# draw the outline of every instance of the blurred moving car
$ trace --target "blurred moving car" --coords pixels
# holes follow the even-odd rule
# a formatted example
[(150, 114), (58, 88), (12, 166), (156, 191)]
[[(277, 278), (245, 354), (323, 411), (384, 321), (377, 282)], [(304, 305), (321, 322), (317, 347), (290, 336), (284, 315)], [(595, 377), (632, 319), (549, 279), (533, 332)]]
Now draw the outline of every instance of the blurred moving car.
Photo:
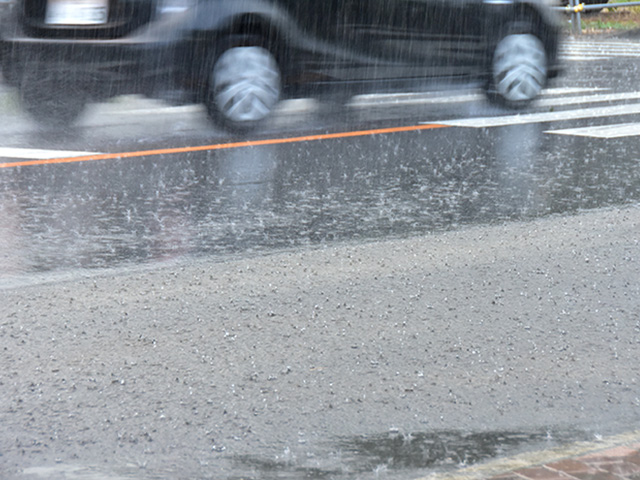
[(41, 121), (64, 126), (75, 119), (87, 101), (102, 100), (120, 94), (135, 93), (182, 102), (203, 102), (214, 122), (230, 130), (249, 131), (268, 116), (281, 98), (331, 93), (354, 94), (422, 88), (432, 82), (481, 80), (489, 99), (514, 109), (528, 105), (558, 72), (559, 21), (544, 0), (20, 0), (0, 32), (4, 78), (18, 88), (25, 108)]

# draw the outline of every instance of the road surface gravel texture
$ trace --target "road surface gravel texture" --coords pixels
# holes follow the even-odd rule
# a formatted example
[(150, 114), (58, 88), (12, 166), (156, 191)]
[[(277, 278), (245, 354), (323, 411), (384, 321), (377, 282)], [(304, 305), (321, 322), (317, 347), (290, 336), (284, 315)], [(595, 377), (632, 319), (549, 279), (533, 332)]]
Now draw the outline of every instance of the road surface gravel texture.
[(202, 260), (124, 272), (120, 271), (1, 290), (0, 307), (0, 471), (3, 479), (43, 477), (25, 475), (47, 465), (101, 465), (106, 469), (135, 468), (135, 478), (234, 478), (233, 461), (244, 456), (309, 464), (340, 463), (339, 452), (331, 451), (332, 439), (392, 431), (408, 432), (453, 429), (472, 431), (570, 426), (603, 435), (636, 428), (640, 419), (639, 371), (640, 345), (640, 207), (624, 207), (505, 225), (484, 227), (364, 244), (346, 244), (219, 261)]

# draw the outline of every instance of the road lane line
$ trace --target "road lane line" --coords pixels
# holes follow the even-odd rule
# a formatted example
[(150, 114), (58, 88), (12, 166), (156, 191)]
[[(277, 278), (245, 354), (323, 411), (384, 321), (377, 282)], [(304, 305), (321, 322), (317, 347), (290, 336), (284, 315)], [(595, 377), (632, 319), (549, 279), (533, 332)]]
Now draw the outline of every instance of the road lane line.
[(560, 47), (560, 57), (564, 60), (577, 61), (607, 60), (613, 57), (622, 58), (635, 58), (640, 57), (640, 45), (636, 43), (616, 42), (598, 42), (566, 41)]
[(542, 93), (542, 98), (549, 96), (569, 95), (572, 94), (588, 93), (604, 91), (609, 91), (612, 89), (608, 88), (592, 87), (588, 88), (576, 87), (557, 87), (555, 88), (551, 87), (543, 90)]
[(0, 147), (0, 158), (38, 159), (42, 160), (63, 157), (79, 157), (98, 154), (101, 152), (72, 151), (24, 148)]
[(622, 105), (607, 107), (601, 107), (540, 113), (520, 114), (502, 116), (459, 119), (448, 120), (433, 122), (442, 125), (459, 127), (480, 128), (500, 127), (536, 123), (545, 123), (588, 118), (616, 116), (640, 114), (640, 104), (633, 104), (629, 105)]
[(640, 100), (640, 92), (624, 92), (622, 93), (611, 93), (571, 96), (556, 98), (552, 98), (544, 97), (534, 103), (536, 107), (549, 107), (578, 105), (594, 103), (616, 102), (628, 100)]
[(596, 138), (609, 139), (636, 136), (640, 136), (640, 123), (626, 123), (624, 124), (617, 124), (598, 126), (553, 130), (546, 131), (545, 133), (563, 135), (578, 136)]
[(603, 56), (583, 55), (573, 54), (568, 55), (563, 55), (561, 58), (566, 61), (580, 62), (593, 61), (604, 61), (609, 59), (609, 57)]
[[(485, 96), (480, 93), (444, 94), (440, 92), (419, 92), (413, 93), (372, 94), (356, 95), (346, 105), (352, 108), (367, 108), (381, 106), (422, 105), (431, 104), (471, 103), (484, 100)], [(640, 92), (633, 92), (616, 94), (592, 95), (593, 92), (609, 90), (600, 88), (550, 88), (543, 91), (541, 99), (537, 101), (535, 105), (569, 105), (583, 103), (612, 101), (628, 99), (640, 99)], [(591, 94), (571, 97), (557, 98), (561, 95), (580, 94)]]
[(92, 154), (81, 156), (68, 156), (57, 158), (0, 163), (0, 168), (9, 168), (13, 167), (83, 162), (102, 160), (132, 158), (149, 156), (177, 154), (240, 148), (274, 145), (346, 138), (426, 130), (444, 128), (448, 125), (422, 123), (417, 125), (376, 129), (301, 136), (236, 142), (197, 146), (137, 151), (114, 153)]

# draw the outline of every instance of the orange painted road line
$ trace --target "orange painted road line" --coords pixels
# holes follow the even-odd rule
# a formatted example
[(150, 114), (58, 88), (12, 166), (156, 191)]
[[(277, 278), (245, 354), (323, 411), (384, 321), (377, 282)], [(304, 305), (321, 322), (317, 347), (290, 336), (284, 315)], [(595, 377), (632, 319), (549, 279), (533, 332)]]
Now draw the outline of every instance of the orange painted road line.
[(434, 124), (425, 124), (408, 126), (334, 133), (302, 136), (296, 137), (255, 140), (199, 146), (182, 147), (162, 149), (102, 154), (96, 154), (81, 156), (21, 161), (0, 163), (0, 168), (7, 168), (23, 166), (44, 165), (64, 163), (71, 163), (115, 159), (177, 154), (228, 149), (304, 142), (364, 136), (444, 128), (448, 128), (448, 125)]

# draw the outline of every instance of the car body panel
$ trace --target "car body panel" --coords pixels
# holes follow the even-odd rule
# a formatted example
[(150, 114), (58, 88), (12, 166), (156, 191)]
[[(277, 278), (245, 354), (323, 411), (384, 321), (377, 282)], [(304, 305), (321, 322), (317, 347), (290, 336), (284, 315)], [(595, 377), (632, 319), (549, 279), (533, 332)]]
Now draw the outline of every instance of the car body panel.
[(32, 64), (38, 63), (38, 76), (45, 70), (54, 78), (59, 75), (70, 78), (97, 99), (123, 93), (141, 93), (162, 98), (168, 92), (184, 92), (179, 101), (201, 101), (205, 94), (209, 72), (216, 57), (229, 47), (258, 44), (272, 51), (281, 67), (285, 94), (293, 96), (343, 90), (350, 94), (424, 87), (429, 83), (471, 79), (485, 83), (490, 69), (491, 53), (503, 26), (525, 17), (539, 33), (547, 51), (549, 77), (554, 76), (559, 69), (557, 53), (560, 22), (541, 0), (196, 0), (189, 8), (168, 14), (161, 13), (164, 0), (111, 0), (111, 13), (105, 25), (46, 25), (44, 0), (20, 0), (15, 14), (2, 26), (0, 42), (4, 74), (8, 81), (19, 87), (34, 71)]

